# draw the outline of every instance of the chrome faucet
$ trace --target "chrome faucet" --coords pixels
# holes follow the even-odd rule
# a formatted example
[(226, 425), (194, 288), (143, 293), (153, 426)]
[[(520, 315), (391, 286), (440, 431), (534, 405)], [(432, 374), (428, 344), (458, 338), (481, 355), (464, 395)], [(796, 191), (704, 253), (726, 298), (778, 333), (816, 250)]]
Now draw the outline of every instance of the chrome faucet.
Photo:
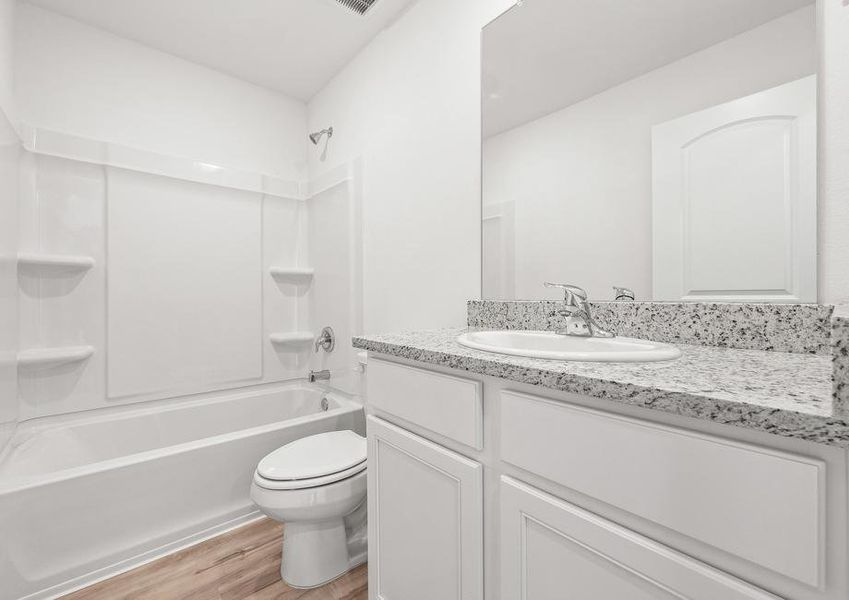
[(610, 338), (615, 337), (614, 333), (606, 330), (597, 323), (592, 316), (587, 293), (584, 289), (574, 285), (545, 282), (544, 286), (549, 287), (563, 289), (565, 294), (564, 301), (565, 305), (564, 309), (557, 311), (558, 315), (566, 317), (566, 327), (555, 331), (555, 334), (582, 337), (589, 337)]

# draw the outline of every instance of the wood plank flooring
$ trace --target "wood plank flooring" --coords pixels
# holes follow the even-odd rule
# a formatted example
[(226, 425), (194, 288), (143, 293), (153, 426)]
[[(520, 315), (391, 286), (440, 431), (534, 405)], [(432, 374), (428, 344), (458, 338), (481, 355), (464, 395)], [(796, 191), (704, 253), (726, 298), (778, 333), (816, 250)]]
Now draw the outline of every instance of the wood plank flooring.
[(280, 580), (282, 525), (269, 519), (263, 519), (135, 569), (65, 596), (64, 600), (307, 600), (367, 600), (367, 565), (363, 565), (328, 585), (310, 590), (292, 589)]

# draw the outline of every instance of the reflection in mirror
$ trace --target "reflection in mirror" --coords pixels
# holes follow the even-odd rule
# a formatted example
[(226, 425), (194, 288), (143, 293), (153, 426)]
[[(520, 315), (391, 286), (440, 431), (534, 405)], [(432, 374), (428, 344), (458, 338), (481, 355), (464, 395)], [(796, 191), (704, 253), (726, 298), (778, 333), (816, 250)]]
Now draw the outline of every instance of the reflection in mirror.
[(524, 0), (486, 27), (483, 36), (483, 298), (488, 299), (560, 299), (557, 291), (542, 287), (545, 281), (575, 284), (587, 289), (591, 300), (629, 299), (613, 287), (632, 289), (635, 300), (688, 301), (816, 302), (816, 7), (812, 0), (593, 0)]

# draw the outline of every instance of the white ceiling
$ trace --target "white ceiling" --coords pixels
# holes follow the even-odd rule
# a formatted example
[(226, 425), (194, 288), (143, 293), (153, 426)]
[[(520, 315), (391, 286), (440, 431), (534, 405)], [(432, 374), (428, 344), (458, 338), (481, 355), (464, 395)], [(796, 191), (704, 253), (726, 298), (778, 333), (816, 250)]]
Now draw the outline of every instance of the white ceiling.
[(814, 0), (591, 0), (525, 0), (523, 4), (514, 7), (485, 28), (483, 38), (483, 94), (484, 138), (548, 114), (739, 34), (805, 5), (812, 4)]
[(341, 6), (333, 0), (27, 0), (31, 3), (163, 51), (221, 71), (301, 100), (308, 100), (326, 84), (368, 41), (400, 15), (414, 0), (379, 0), (364, 17)]

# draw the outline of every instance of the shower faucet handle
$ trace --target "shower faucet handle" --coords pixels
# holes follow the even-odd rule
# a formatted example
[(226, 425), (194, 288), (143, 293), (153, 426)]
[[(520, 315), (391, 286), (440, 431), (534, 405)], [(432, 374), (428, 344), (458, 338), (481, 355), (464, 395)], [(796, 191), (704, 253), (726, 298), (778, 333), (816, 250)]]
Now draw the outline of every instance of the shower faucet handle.
[(321, 333), (315, 342), (315, 352), (318, 353), (319, 349), (322, 349), (329, 353), (333, 351), (335, 347), (335, 335), (332, 327), (327, 326), (322, 329)]

